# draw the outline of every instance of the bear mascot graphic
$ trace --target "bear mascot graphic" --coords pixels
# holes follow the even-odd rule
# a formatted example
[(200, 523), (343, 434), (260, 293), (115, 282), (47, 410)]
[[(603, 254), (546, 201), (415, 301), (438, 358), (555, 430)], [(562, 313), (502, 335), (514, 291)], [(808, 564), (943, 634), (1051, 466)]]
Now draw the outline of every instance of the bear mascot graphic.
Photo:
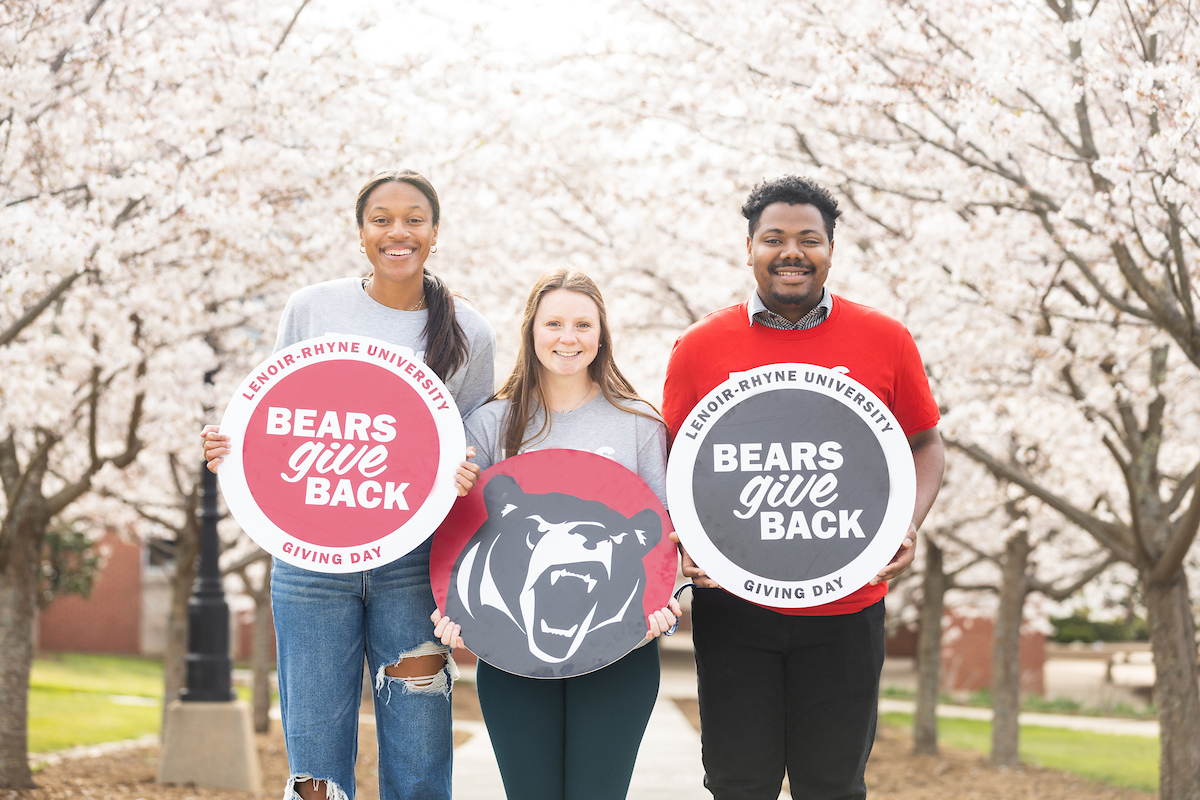
[(649, 508), (628, 518), (604, 504), (559, 493), (526, 494), (513, 477), (497, 474), (482, 488), (488, 517), (458, 557), (451, 573), (446, 602), (447, 615), (462, 626), (462, 638), (471, 649), (502, 670), (533, 677), (559, 678), (589, 672), (611, 663), (638, 645), (647, 635), (642, 603), (647, 581), (642, 559), (662, 538), (661, 516)]

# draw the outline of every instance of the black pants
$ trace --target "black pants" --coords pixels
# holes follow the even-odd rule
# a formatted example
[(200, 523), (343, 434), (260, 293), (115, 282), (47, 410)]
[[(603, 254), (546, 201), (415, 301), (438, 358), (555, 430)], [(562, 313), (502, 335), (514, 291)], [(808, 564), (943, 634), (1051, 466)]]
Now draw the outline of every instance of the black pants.
[(477, 667), (477, 692), (509, 800), (621, 800), (626, 797), (640, 744), (657, 696), (660, 672), (657, 642), (651, 642), (596, 672), (564, 679), (535, 679), (509, 674), (480, 661)]
[(697, 589), (692, 602), (693, 633), (698, 674), (705, 784), (716, 800), (773, 800), (778, 797), (786, 768), (793, 800), (845, 800), (866, 797), (864, 770), (874, 739), (878, 709), (878, 691), (884, 651), (883, 600), (855, 614), (835, 616), (790, 616), (764, 609), (718, 589)]

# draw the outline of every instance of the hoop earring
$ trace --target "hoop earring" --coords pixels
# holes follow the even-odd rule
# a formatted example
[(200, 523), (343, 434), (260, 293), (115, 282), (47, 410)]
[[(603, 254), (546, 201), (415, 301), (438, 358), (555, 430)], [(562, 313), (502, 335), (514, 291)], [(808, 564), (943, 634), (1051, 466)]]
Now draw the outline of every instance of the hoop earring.
[(435, 243), (431, 248), (430, 253), (432, 254), (437, 252), (437, 247)]

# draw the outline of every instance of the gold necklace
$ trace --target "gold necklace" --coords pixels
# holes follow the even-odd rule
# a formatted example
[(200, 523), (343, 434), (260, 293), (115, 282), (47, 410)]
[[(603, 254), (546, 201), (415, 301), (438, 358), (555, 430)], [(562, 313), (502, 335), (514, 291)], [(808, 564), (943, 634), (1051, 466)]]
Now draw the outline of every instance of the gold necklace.
[[(425, 302), (425, 297), (422, 291), (422, 293), (413, 306), (405, 310), (411, 312), (419, 311)], [(368, 277), (363, 279), (362, 286), (367, 295), (373, 299), (375, 299), (371, 294), (370, 289), (373, 284), (373, 278)]]

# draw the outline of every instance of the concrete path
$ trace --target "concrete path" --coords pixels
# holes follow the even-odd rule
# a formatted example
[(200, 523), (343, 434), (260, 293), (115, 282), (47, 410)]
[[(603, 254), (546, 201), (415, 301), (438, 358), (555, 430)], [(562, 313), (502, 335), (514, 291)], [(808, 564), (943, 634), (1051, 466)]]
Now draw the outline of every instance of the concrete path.
[[(1086, 731), (1109, 734), (1118, 734), (1157, 738), (1159, 734), (1159, 723), (1155, 720), (1137, 720), (1121, 718), (1050, 714), (1033, 712), (1021, 712), (1018, 717), (1021, 725)], [(937, 711), (938, 717), (960, 718), (991, 721), (993, 713), (991, 709), (965, 706), (939, 705)], [(880, 712), (913, 713), (915, 709), (915, 701), (881, 698), (879, 704)]]

